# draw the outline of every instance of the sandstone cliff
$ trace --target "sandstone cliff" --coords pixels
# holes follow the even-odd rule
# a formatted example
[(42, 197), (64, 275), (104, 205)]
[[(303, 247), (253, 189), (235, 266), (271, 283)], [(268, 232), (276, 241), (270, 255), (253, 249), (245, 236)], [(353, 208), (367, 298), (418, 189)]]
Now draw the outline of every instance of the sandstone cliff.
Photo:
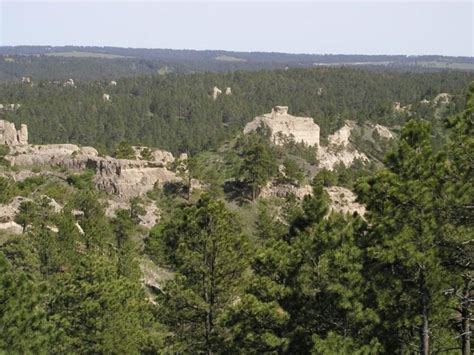
[(284, 106), (276, 106), (271, 113), (266, 114), (257, 117), (246, 125), (244, 129), (244, 133), (247, 134), (258, 129), (262, 124), (270, 129), (271, 137), (272, 141), (276, 144), (284, 144), (285, 138), (293, 138), (294, 141), (300, 143), (304, 143), (309, 146), (319, 146), (320, 127), (314, 123), (313, 119), (308, 117), (299, 117), (288, 114), (288, 107)]
[(100, 157), (96, 149), (89, 147), (81, 147), (71, 144), (27, 145), (27, 129), (25, 125), (17, 132), (13, 123), (5, 121), (0, 121), (0, 144), (8, 144), (10, 153), (4, 157), (12, 166), (23, 167), (46, 166), (60, 166), (65, 168), (78, 170), (91, 169), (95, 171), (94, 183), (97, 188), (125, 199), (143, 194), (157, 186), (162, 187), (165, 183), (179, 181), (180, 179), (174, 172), (167, 169), (168, 164), (174, 161), (173, 155), (169, 152), (156, 149), (148, 149), (148, 160), (144, 160), (143, 154), (145, 147), (134, 147), (136, 159), (117, 159), (110, 157)]
[(28, 130), (26, 125), (22, 123), (20, 130), (16, 130), (15, 124), (4, 120), (0, 120), (0, 145), (6, 145), (11, 146), (24, 145), (28, 144)]

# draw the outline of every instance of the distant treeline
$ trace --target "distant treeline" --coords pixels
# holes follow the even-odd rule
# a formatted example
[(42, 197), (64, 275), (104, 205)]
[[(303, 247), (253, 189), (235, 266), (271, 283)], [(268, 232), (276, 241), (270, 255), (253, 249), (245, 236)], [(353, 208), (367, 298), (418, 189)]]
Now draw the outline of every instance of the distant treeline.
[(171, 71), (178, 73), (187, 72), (253, 70), (312, 67), (316, 65), (358, 65), (378, 70), (401, 71), (428, 71), (444, 69), (474, 69), (474, 58), (469, 57), (383, 55), (326, 55), (249, 52), (237, 52), (214, 50), (199, 51), (195, 50), (149, 49), (132, 48), (64, 46), (60, 47), (38, 46), (18, 46), (16, 47), (0, 47), (0, 57), (0, 81), (18, 80), (23, 76), (32, 76), (38, 79), (66, 79), (70, 77), (85, 80), (131, 76), (147, 75)]

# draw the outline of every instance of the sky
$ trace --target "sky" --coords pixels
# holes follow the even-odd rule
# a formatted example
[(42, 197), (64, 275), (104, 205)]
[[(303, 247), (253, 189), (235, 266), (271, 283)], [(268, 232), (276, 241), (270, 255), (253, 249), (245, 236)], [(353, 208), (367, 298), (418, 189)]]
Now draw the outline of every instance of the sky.
[(58, 0), (42, 1), (0, 0), (0, 45), (67, 45), (110, 46), (144, 48), (205, 49), (325, 54), (382, 54), (474, 56), (474, 0), (460, 1), (383, 1), (259, 1), (169, 1), (74, 1)]

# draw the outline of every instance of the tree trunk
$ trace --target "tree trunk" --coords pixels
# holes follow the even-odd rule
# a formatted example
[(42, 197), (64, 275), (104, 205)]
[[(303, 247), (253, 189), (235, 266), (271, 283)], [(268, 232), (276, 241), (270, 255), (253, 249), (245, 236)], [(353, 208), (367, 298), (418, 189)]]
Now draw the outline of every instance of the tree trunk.
[(428, 308), (427, 304), (428, 302), (427, 295), (427, 291), (425, 285), (424, 273), (421, 270), (420, 277), (420, 292), (422, 296), (421, 312), (422, 314), (422, 324), (420, 328), (420, 353), (423, 355), (429, 355), (429, 327)]
[(467, 277), (464, 289), (463, 296), (461, 302), (461, 327), (462, 335), (461, 333), (462, 351), (462, 355), (471, 355), (471, 319), (472, 315), (471, 310), (471, 290), (470, 288), (471, 280)]

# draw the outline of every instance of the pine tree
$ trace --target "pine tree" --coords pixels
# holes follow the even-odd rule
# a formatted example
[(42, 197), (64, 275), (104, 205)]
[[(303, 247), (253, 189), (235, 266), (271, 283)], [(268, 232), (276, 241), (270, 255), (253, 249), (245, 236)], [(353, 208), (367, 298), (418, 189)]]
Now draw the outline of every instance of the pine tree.
[(241, 154), (242, 158), (239, 174), (241, 180), (250, 186), (252, 193), (252, 200), (255, 200), (258, 195), (260, 188), (264, 186), (267, 181), (277, 173), (277, 166), (275, 157), (268, 143), (258, 134), (248, 136), (242, 148)]
[(388, 332), (380, 335), (387, 349), (402, 349), (409, 351), (414, 333), (418, 331), (418, 346), (421, 354), (428, 354), (439, 345), (447, 346), (445, 337), (446, 319), (450, 317), (442, 291), (448, 288), (449, 273), (442, 263), (443, 259), (442, 250), (438, 247), (443, 241), (440, 224), (436, 217), (436, 200), (434, 194), (437, 181), (434, 169), (434, 154), (431, 147), (429, 124), (412, 119), (404, 128), (398, 147), (386, 157), (386, 169), (360, 183), (357, 188), (360, 200), (366, 204), (368, 211), (367, 218), (370, 225), (366, 245), (368, 261), (365, 266), (378, 310), (383, 321), (380, 329)]
[(149, 307), (146, 302), (144, 292), (138, 280), (132, 280), (119, 275), (115, 263), (100, 255), (89, 254), (85, 256), (68, 272), (58, 275), (55, 286), (49, 312), (57, 319), (57, 326), (63, 329), (66, 338), (63, 342), (55, 344), (55, 352), (62, 353), (116, 353), (139, 354), (141, 350), (147, 347), (151, 337), (153, 337), (156, 331)]
[(44, 285), (40, 285), (37, 281), (28, 278), (27, 274), (21, 271), (15, 271), (7, 259), (0, 252), (0, 352), (13, 354), (18, 353), (47, 353), (53, 343), (59, 341), (60, 332), (54, 329), (53, 323), (48, 318), (44, 303), (46, 299), (44, 289)]
[(239, 288), (242, 284), (243, 274), (247, 267), (247, 243), (233, 214), (227, 211), (223, 203), (204, 197), (195, 206), (183, 207), (152, 237), (161, 241), (161, 251), (154, 254), (161, 262), (169, 265), (176, 273), (174, 279), (167, 282), (159, 301), (160, 307), (159, 313), (174, 335), (171, 340), (176, 351), (214, 353), (222, 353), (225, 348), (226, 331), (222, 324), (223, 313), (234, 303), (239, 302)]
[(471, 353), (471, 345), (473, 302), (472, 297), (474, 290), (474, 270), (472, 263), (474, 256), (474, 212), (472, 204), (474, 200), (474, 167), (472, 163), (472, 153), (474, 149), (474, 83), (471, 83), (466, 101), (466, 108), (464, 112), (447, 120), (447, 127), (449, 128), (448, 141), (441, 151), (437, 158), (437, 175), (439, 183), (437, 187), (437, 208), (439, 212), (438, 217), (441, 222), (445, 240), (442, 246), (445, 251), (445, 259), (444, 264), (453, 272), (452, 285), (452, 294), (456, 297), (457, 307), (460, 317), (457, 327), (459, 329), (462, 354), (466, 355)]

